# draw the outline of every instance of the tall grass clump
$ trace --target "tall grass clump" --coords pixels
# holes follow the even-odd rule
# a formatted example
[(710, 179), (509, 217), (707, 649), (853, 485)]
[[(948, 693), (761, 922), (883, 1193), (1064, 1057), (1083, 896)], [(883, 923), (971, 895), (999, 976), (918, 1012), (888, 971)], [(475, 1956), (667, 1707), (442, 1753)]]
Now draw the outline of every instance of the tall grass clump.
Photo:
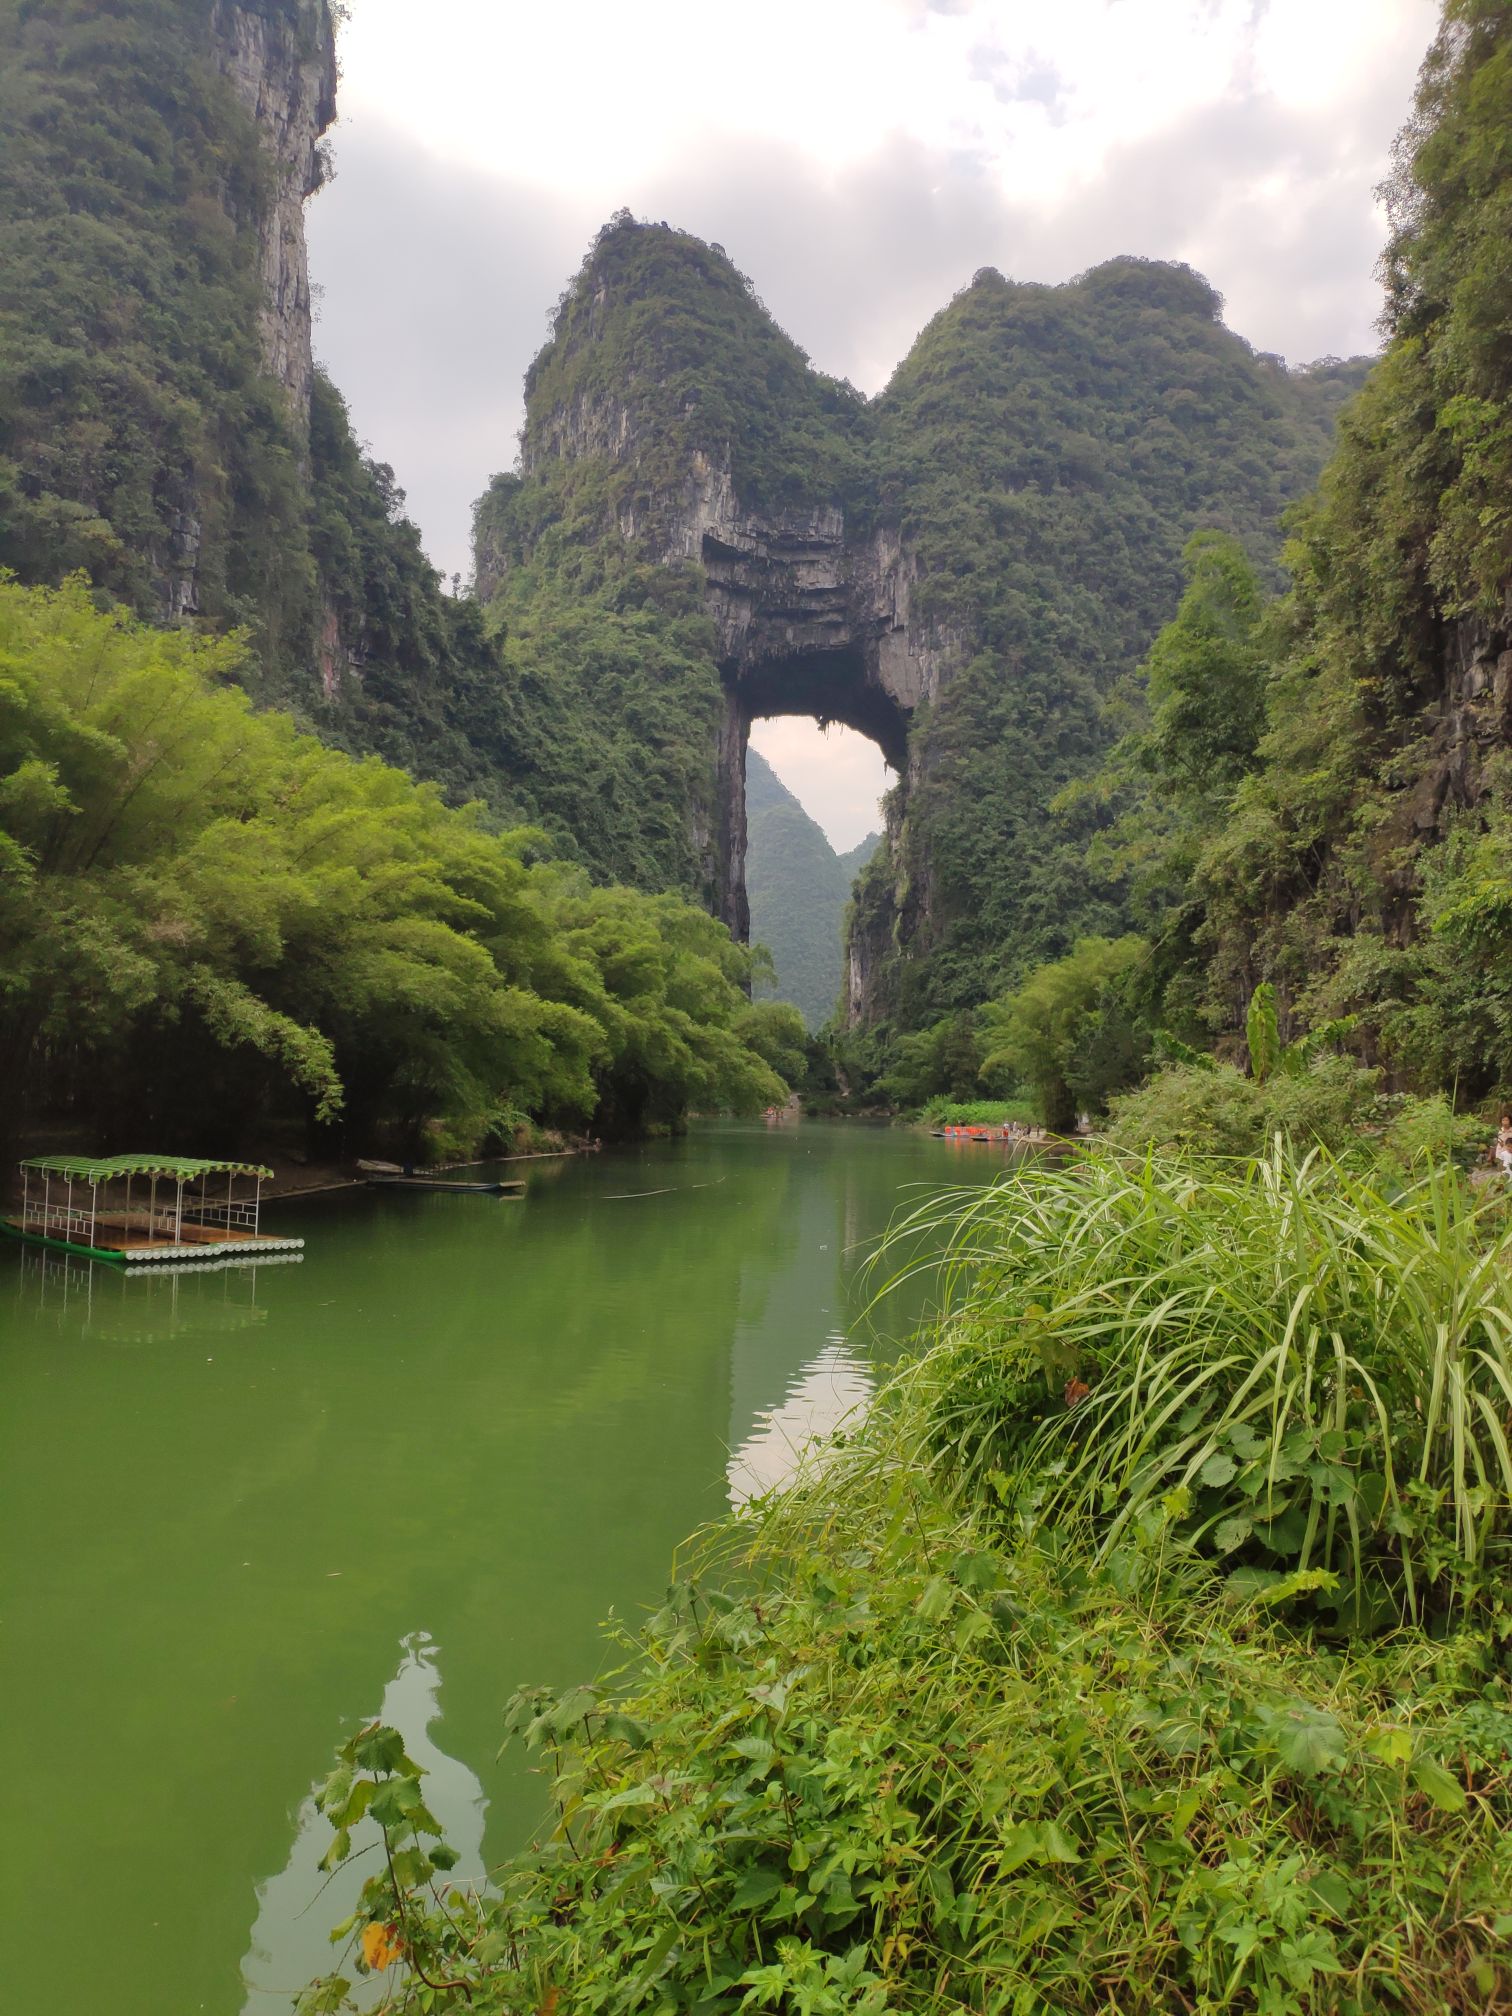
[(938, 1344), (913, 1368), (916, 1410), (929, 1419), (933, 1459), (959, 1488), (990, 1497), (1022, 1520), (1079, 1530), (1104, 1552), (1150, 1507), (1179, 1493), (1183, 1536), (1226, 1567), (1236, 1591), (1259, 1591), (1301, 1574), (1316, 1579), (1315, 1601), (1352, 1627), (1470, 1617), (1512, 1634), (1512, 1237), (1499, 1204), (1479, 1204), (1453, 1168), (1424, 1166), (1414, 1177), (1290, 1154), (1278, 1143), (1269, 1157), (1233, 1164), (1094, 1155), (1062, 1168), (1024, 1167), (987, 1190), (942, 1198), (899, 1224), (893, 1240), (942, 1250), (945, 1286), (949, 1313)]

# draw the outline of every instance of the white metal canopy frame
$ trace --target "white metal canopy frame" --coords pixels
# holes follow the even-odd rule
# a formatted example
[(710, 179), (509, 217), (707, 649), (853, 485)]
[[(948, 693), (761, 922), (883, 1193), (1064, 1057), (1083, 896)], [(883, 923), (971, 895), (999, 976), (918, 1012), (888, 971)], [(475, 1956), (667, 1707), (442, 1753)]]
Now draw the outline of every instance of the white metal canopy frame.
[[(304, 1241), (263, 1235), (260, 1226), (261, 1183), (273, 1173), (263, 1165), (241, 1161), (156, 1155), (124, 1155), (112, 1157), (42, 1156), (21, 1161), (22, 1197), (20, 1218), (7, 1221), (6, 1229), (24, 1238), (41, 1239), (130, 1263), (222, 1258), (226, 1255), (298, 1251)], [(171, 1208), (165, 1190), (172, 1185)]]

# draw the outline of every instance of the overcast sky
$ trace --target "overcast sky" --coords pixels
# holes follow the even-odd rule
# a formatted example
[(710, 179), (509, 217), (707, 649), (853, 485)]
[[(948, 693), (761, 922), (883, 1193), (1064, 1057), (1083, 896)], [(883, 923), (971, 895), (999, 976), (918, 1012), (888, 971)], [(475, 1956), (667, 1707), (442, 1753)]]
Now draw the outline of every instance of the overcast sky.
[[(1225, 294), (1230, 327), (1295, 362), (1374, 348), (1382, 219), (1373, 198), (1438, 14), (1433, 0), (762, 0), (355, 0), (344, 33), (335, 179), (309, 210), (319, 355), (349, 399), (359, 436), (395, 469), (436, 565), (467, 574), (470, 507), (491, 473), (514, 464), (523, 373), (594, 231), (619, 206), (722, 242), (776, 317), (821, 367), (875, 393), (931, 315), (984, 264), (1020, 279), (1060, 281), (1120, 251), (1189, 261)], [(774, 766), (843, 847), (872, 827), (881, 761), (861, 738), (775, 722), (756, 731)]]

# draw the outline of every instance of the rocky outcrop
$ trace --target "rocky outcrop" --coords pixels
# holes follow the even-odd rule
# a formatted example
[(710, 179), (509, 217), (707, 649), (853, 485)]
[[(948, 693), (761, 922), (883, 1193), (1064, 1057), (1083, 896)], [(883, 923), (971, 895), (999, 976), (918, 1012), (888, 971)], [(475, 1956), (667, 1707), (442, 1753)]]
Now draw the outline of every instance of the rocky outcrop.
[(300, 440), (307, 438), (313, 378), (311, 298), (303, 205), (325, 180), (326, 162), (320, 141), (335, 118), (336, 65), (333, 20), (327, 0), (282, 0), (282, 4), (243, 5), (231, 0), (215, 0), (210, 23), (215, 60), (258, 127), (272, 171), (270, 200), (254, 222), (259, 237), (262, 284), (260, 331), (264, 368), (286, 386), (300, 423)]
[[(917, 708), (934, 698), (967, 647), (966, 635), (922, 620), (915, 607), (918, 567), (906, 540), (891, 526), (852, 534), (838, 506), (758, 513), (742, 505), (728, 463), (697, 451), (678, 490), (615, 508), (616, 531), (669, 563), (693, 562), (703, 570), (706, 609), (715, 626), (725, 703), (714, 753), (717, 781), (714, 825), (694, 836), (717, 911), (740, 939), (747, 937), (745, 754), (752, 721), (775, 715), (800, 715), (849, 726), (873, 739), (904, 786), (889, 825), (900, 830), (916, 759), (909, 730)], [(584, 400), (556, 410), (526, 435), (521, 459), (524, 477), (538, 476), (554, 460), (634, 461), (642, 432), (632, 411), (622, 403)], [(854, 936), (846, 992), (853, 1020), (865, 1020), (873, 1008), (872, 970), (891, 934)], [(506, 561), (481, 529), (476, 555), (478, 592), (485, 600), (497, 589)], [(928, 898), (917, 877), (912, 902)]]
[(752, 703), (752, 712), (825, 713), (826, 688), (832, 689), (831, 717), (873, 736), (894, 768), (905, 771), (907, 720), (921, 702), (936, 695), (942, 675), (963, 647), (960, 635), (938, 633), (918, 620), (912, 607), (917, 568), (900, 534), (889, 527), (849, 537), (843, 513), (832, 505), (801, 512), (759, 514), (742, 509), (727, 467), (713, 467), (703, 455), (695, 457), (687, 505), (675, 522), (665, 557), (698, 560), (706, 573), (708, 610), (719, 628), (721, 666)]
[(1510, 590), (1497, 621), (1467, 617), (1453, 626), (1447, 643), (1445, 696), (1433, 740), (1438, 798), (1435, 823), (1440, 823), (1444, 804), (1463, 806), (1477, 802), (1486, 792), (1486, 766), (1492, 755), (1512, 747), (1512, 594)]
[(1409, 851), (1442, 837), (1456, 814), (1479, 803), (1488, 794), (1491, 760), (1512, 746), (1512, 596), (1511, 592), (1498, 618), (1465, 617), (1448, 626), (1442, 645), (1442, 694), (1427, 712), (1422, 762), (1411, 784), (1399, 795), (1375, 845), (1381, 883), (1396, 895), (1395, 909), (1401, 930), (1409, 936), (1415, 928), (1416, 854)]
[[(749, 935), (749, 909), (745, 884), (745, 763), (750, 724), (761, 717), (790, 714), (843, 723), (873, 739), (902, 784), (889, 826), (901, 826), (917, 759), (910, 727), (917, 708), (935, 697), (965, 641), (920, 622), (913, 609), (916, 567), (904, 540), (890, 527), (851, 537), (837, 508), (761, 515), (742, 510), (727, 472), (697, 459), (690, 508), (682, 515), (667, 557), (697, 560), (704, 570), (707, 609), (716, 626), (728, 707), (717, 753), (719, 826), (712, 872), (721, 914), (738, 937)], [(867, 1020), (873, 1004), (872, 972), (891, 938), (854, 931), (848, 950), (847, 1009), (851, 1021)]]

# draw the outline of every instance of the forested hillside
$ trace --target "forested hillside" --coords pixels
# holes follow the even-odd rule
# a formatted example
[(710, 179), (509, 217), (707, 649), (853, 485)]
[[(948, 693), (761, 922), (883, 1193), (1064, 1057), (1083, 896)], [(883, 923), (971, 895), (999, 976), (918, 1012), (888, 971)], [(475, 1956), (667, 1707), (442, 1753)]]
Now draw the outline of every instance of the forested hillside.
[[(1110, 978), (1091, 946), (1053, 982), (1063, 1004), (1053, 1036), (1047, 1010), (1008, 1003), (1010, 1068), (1056, 1050), (1070, 1103), (1100, 1104), (1155, 1051), (1172, 1059), (1194, 1044), (1251, 1066), (1251, 1079), (1189, 1080), (1170, 1068), (1128, 1124), (1132, 1131), (1212, 1130), (1236, 1148), (1264, 1133), (1257, 1084), (1283, 1053), (1295, 1064), (1333, 1048), (1329, 1128), (1347, 1131), (1382, 1089), (1412, 1088), (1472, 1103), (1512, 1084), (1512, 349), (1512, 21), (1505, 6), (1456, 0), (1428, 57), (1387, 191), (1392, 232), (1385, 258), (1387, 351), (1340, 422), (1340, 440), (1316, 493), (1293, 519), (1289, 591), (1274, 598), (1239, 541), (1210, 530), (1187, 548), (1185, 597), (1139, 673), (1112, 696), (1107, 722), (1121, 732), (1107, 765), (1067, 815), (1114, 814), (1088, 851), (1087, 868), (1109, 898), (1126, 891), (1143, 949)], [(1117, 1032), (1118, 1069), (1094, 1084), (1083, 1069), (1092, 1031)]]
[[(1224, 328), (1218, 295), (1187, 268), (1120, 259), (1062, 287), (1024, 285), (985, 270), (934, 320), (874, 403), (812, 370), (719, 247), (621, 216), (602, 232), (559, 307), (552, 338), (529, 372), (522, 471), (496, 480), (477, 512), (478, 583), (522, 675), (511, 691), (513, 745), (570, 743), (575, 760), (554, 770), (528, 758), (530, 803), (588, 843), (588, 858), (606, 872), (666, 877), (686, 833), (682, 882), (705, 895), (720, 882), (721, 793), (731, 788), (719, 689), (740, 694), (730, 659), (749, 647), (750, 554), (788, 550), (834, 573), (831, 606), (891, 564), (911, 662), (926, 665), (895, 824), (867, 870), (855, 919), (864, 1020), (903, 1031), (974, 1005), (1082, 935), (1127, 924), (1128, 889), (1086, 877), (1083, 856), (1099, 815), (1056, 817), (1051, 801), (1097, 766), (1113, 735), (1101, 703), (1133, 669), (1179, 597), (1181, 548), (1194, 529), (1215, 524), (1235, 534), (1268, 580), (1279, 584), (1280, 516), (1318, 477), (1341, 401), (1363, 376), (1364, 362), (1288, 370)], [(709, 657), (686, 626), (656, 692), (668, 726), (648, 733), (645, 703), (615, 669), (626, 624), (658, 637), (711, 555), (748, 573), (707, 593)], [(546, 672), (532, 644), (588, 595), (603, 647)], [(602, 789), (617, 752), (656, 763), (651, 795)], [(643, 835), (653, 805), (664, 821), (654, 846)]]
[(1126, 891), (1116, 883), (1089, 887), (1080, 862), (1087, 831), (1049, 810), (1056, 792), (1086, 773), (1107, 741), (1103, 703), (1176, 605), (1183, 542), (1199, 526), (1231, 531), (1268, 579), (1279, 581), (1280, 515), (1317, 477), (1341, 393), (1363, 376), (1363, 364), (1289, 372), (1224, 329), (1221, 298), (1190, 269), (1121, 258), (1062, 288), (1016, 285), (987, 270), (927, 327), (877, 405), (881, 508), (896, 515), (919, 556), (919, 602), (932, 621), (969, 641), (922, 727), (907, 829), (873, 865), (867, 889), (930, 886), (928, 965), (901, 958), (888, 1002), (910, 1024), (972, 1004), (1089, 930), (1116, 930), (1126, 915)]
[(1397, 1068), (1473, 1095), (1512, 1077), (1512, 808), (1508, 767), (1512, 707), (1512, 24), (1503, 5), (1467, 0), (1453, 6), (1428, 59), (1387, 191), (1392, 231), (1384, 262), (1389, 349), (1342, 426), (1340, 444), (1290, 549), (1295, 587), (1267, 631), (1266, 730), (1194, 877), (1206, 909), (1214, 1006), (1222, 1010), (1261, 977), (1277, 984), (1285, 1018), (1301, 1027), (1356, 1013), (1360, 1048)]
[(835, 1017), (843, 981), (843, 917), (857, 875), (878, 845), (875, 833), (844, 854), (837, 854), (826, 835), (754, 747), (746, 754), (748, 842), (747, 882), (751, 906), (751, 941), (770, 950), (776, 971), (775, 984), (757, 979), (756, 997), (790, 1002), (800, 1010), (810, 1031), (816, 1030)]
[(256, 696), (291, 706), (332, 740), (406, 761), (458, 792), (480, 791), (507, 806), (509, 788), (471, 749), (459, 703), (499, 674), (474, 612), (445, 596), (422, 551), (392, 470), (359, 452), (339, 392), (312, 367), (301, 205), (327, 172), (321, 135), (334, 115), (333, 21), (326, 0), (258, 0), (210, 8), (191, 0), (143, 0), (126, 8), (0, 0), (0, 563), (28, 582), (55, 584), (80, 569), (115, 603), (146, 619), (249, 630), (255, 647), (241, 671)]

